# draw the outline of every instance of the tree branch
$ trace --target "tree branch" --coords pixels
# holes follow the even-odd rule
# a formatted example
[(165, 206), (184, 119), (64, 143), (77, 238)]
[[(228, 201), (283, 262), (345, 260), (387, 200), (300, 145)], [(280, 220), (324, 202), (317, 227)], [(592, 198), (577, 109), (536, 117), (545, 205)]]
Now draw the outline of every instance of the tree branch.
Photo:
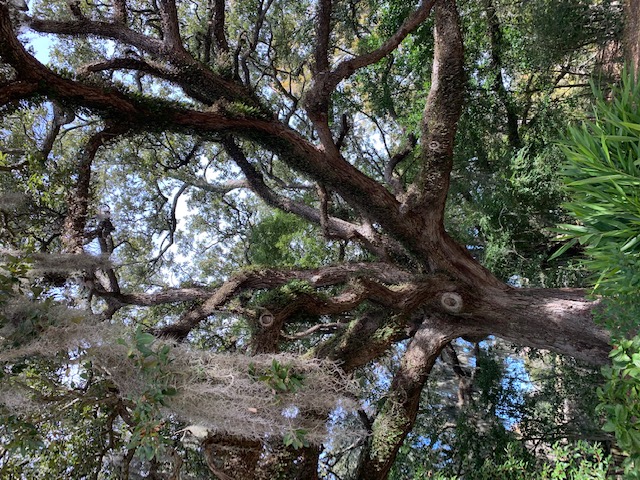
[(78, 254), (83, 252), (88, 208), (91, 198), (90, 190), (91, 182), (91, 166), (98, 150), (108, 142), (113, 140), (127, 131), (127, 127), (122, 124), (109, 124), (102, 130), (92, 135), (87, 142), (81, 152), (77, 165), (77, 178), (75, 187), (67, 197), (67, 212), (63, 226), (62, 243), (64, 252)]
[[(194, 59), (182, 46), (177, 44), (178, 39), (172, 38), (167, 45), (162, 41), (136, 32), (119, 23), (112, 23), (86, 20), (68, 21), (60, 21), (40, 19), (30, 19), (28, 25), (38, 32), (80, 36), (92, 35), (115, 40), (134, 46), (156, 57), (167, 59), (179, 70), (182, 78), (181, 86), (189, 85), (188, 92), (198, 92), (198, 100), (207, 99), (204, 103), (211, 104), (220, 98), (224, 98), (233, 101), (242, 101), (247, 104), (262, 109), (262, 107), (255, 97), (244, 87), (221, 77), (213, 72), (210, 68)], [(172, 0), (165, 0), (168, 4)]]
[(516, 150), (522, 148), (522, 142), (520, 138), (518, 127), (518, 115), (513, 101), (504, 85), (502, 55), (502, 30), (499, 21), (497, 12), (492, 0), (483, 0), (483, 4), (487, 17), (488, 31), (490, 42), (490, 53), (491, 67), (494, 75), (493, 88), (505, 109), (507, 122), (507, 135), (510, 147)]
[(128, 13), (127, 14), (126, 0), (113, 0), (113, 17), (115, 23), (119, 23), (124, 25), (127, 23)]
[[(248, 289), (256, 289), (273, 288), (284, 285), (294, 280), (305, 281), (315, 288), (343, 283), (351, 277), (372, 276), (381, 282), (396, 283), (400, 278), (407, 279), (407, 273), (391, 267), (387, 264), (353, 264), (309, 270), (284, 270), (266, 269), (255, 272), (247, 272), (236, 275), (217, 288), (202, 304), (187, 312), (175, 323), (157, 330), (155, 334), (182, 339), (203, 320), (215, 312), (241, 291)], [(161, 295), (155, 294), (151, 297), (142, 295), (130, 296), (118, 295), (114, 297), (123, 302), (127, 299), (146, 304), (152, 301), (166, 303), (173, 301), (178, 301), (181, 291), (171, 291), (170, 294)], [(189, 289), (189, 299), (195, 299), (201, 295), (202, 291)], [(348, 308), (352, 308), (352, 299), (347, 299)], [(113, 294), (99, 293), (101, 295), (114, 296)]]
[(400, 43), (428, 17), (436, 0), (423, 0), (416, 10), (411, 14), (407, 18), (395, 33), (379, 48), (371, 52), (344, 61), (338, 64), (336, 68), (329, 73), (328, 69), (329, 65), (324, 59), (327, 55), (328, 44), (329, 18), (331, 4), (330, 0), (326, 0), (319, 5), (319, 19), (318, 42), (319, 46), (316, 50), (316, 61), (317, 69), (313, 84), (305, 99), (306, 107), (311, 116), (317, 116), (326, 117), (329, 99), (330, 95), (341, 81), (349, 77), (359, 69), (377, 62), (397, 48)]
[(328, 72), (330, 66), (329, 63), (329, 53), (328, 55), (331, 27), (332, 0), (318, 0), (317, 25), (315, 59), (315, 72), (316, 76)]
[(213, 33), (215, 40), (217, 49), (221, 52), (229, 52), (229, 47), (225, 32), (225, 0), (213, 0), (212, 20), (213, 26)]
[(66, 111), (54, 102), (53, 105), (53, 116), (52, 123), (43, 142), (43, 144), (40, 150), (40, 155), (43, 160), (47, 158), (51, 151), (62, 126), (72, 122), (75, 117), (73, 112)]
[(372, 428), (373, 435), (365, 452), (368, 458), (358, 476), (359, 480), (382, 480), (386, 479), (404, 439), (415, 423), (422, 390), (434, 364), (443, 348), (460, 333), (456, 327), (434, 316), (425, 319), (408, 346), (402, 358), (400, 366), (393, 379), (384, 404), (373, 423)]
[(182, 54), (186, 53), (186, 52), (182, 44), (182, 40), (180, 35), (178, 17), (175, 0), (158, 0), (160, 7), (160, 11), (162, 23), (162, 28), (164, 37), (163, 40), (168, 49), (175, 53)]
[[(171, 207), (170, 218), (170, 224), (169, 229), (168, 240), (167, 244), (163, 246), (157, 256), (153, 260), (154, 263), (161, 258), (166, 252), (174, 243), (175, 239), (175, 234), (177, 227), (177, 222), (176, 211), (179, 199), (184, 192), (189, 188), (190, 184), (184, 183), (179, 189), (176, 193), (173, 199)], [(164, 237), (163, 243), (168, 238)]]
[(97, 72), (107, 70), (125, 69), (134, 70), (154, 75), (154, 76), (172, 81), (177, 81), (178, 77), (175, 73), (169, 72), (161, 64), (153, 64), (148, 61), (131, 58), (122, 57), (120, 58), (114, 58), (104, 61), (95, 62), (83, 65), (77, 72), (81, 74), (91, 72)]
[(173, 177), (182, 181), (194, 187), (216, 194), (224, 195), (234, 190), (243, 188), (250, 189), (250, 184), (244, 179), (230, 180), (220, 184), (212, 184), (203, 179), (191, 178), (187, 178), (186, 176), (178, 175), (173, 175)]
[(322, 323), (315, 325), (304, 331), (294, 334), (289, 334), (281, 333), (282, 337), (289, 340), (296, 340), (304, 338), (310, 336), (315, 333), (332, 333), (339, 329), (347, 327), (347, 323), (334, 322), (336, 323)]
[(371, 237), (368, 231), (360, 226), (335, 217), (329, 217), (323, 209), (319, 211), (303, 203), (294, 201), (288, 198), (279, 195), (266, 184), (261, 173), (252, 166), (238, 145), (230, 138), (226, 138), (221, 142), (229, 155), (243, 171), (252, 190), (269, 205), (299, 216), (323, 228), (323, 232), (346, 240), (363, 240), (363, 245), (373, 253), (383, 258), (388, 255), (377, 245), (377, 239)]
[(401, 180), (395, 175), (394, 171), (397, 165), (409, 156), (413, 151), (417, 140), (413, 134), (409, 134), (406, 143), (401, 150), (397, 152), (390, 158), (385, 167), (384, 174), (385, 181), (393, 190), (396, 195), (400, 195), (405, 193)]
[(457, 125), (462, 109), (465, 83), (464, 66), (464, 52), (457, 8), (453, 0), (440, 0), (435, 7), (435, 25), (434, 36), (435, 44), (431, 84), (422, 121), (422, 164), (416, 181), (409, 187), (407, 198), (403, 204), (403, 211), (420, 210), (438, 225), (443, 221), (444, 208), (449, 186), (449, 177), (453, 162), (453, 149)]

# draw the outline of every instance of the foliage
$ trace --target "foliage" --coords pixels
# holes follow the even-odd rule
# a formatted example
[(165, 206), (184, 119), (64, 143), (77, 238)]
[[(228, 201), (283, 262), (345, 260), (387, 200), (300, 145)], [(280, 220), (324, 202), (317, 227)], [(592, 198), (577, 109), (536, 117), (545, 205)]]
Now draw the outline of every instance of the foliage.
[(251, 230), (248, 253), (251, 263), (259, 265), (273, 265), (313, 267), (328, 263), (332, 252), (323, 242), (319, 240), (317, 230), (311, 227), (308, 223), (293, 215), (280, 212), (276, 212), (260, 220)]
[[(601, 381), (597, 370), (582, 367), (565, 358), (538, 352), (514, 354), (508, 346), (498, 340), (484, 341), (475, 352), (459, 341), (456, 347), (467, 378), (460, 379), (444, 361), (436, 366), (423, 397), (417, 425), (400, 452), (390, 478), (397, 479), (420, 477), (430, 473), (445, 478), (468, 477), (482, 479), (499, 478), (552, 478), (565, 472), (570, 479), (578, 471), (583, 471), (585, 478), (605, 478), (612, 463), (608, 458), (607, 447), (594, 441), (571, 442), (554, 445), (556, 438), (596, 438), (600, 436), (595, 410), (598, 400), (593, 389), (593, 384)], [(466, 382), (464, 397), (460, 397), (460, 382)], [(561, 457), (568, 459), (559, 467)]]
[(640, 282), (640, 121), (638, 106), (640, 99), (640, 85), (631, 73), (627, 71), (618, 87), (612, 89), (606, 99), (603, 92), (594, 88), (596, 99), (593, 118), (584, 122), (581, 127), (570, 127), (567, 140), (563, 147), (568, 159), (567, 188), (572, 197), (567, 207), (580, 223), (561, 225), (561, 238), (568, 241), (555, 255), (560, 254), (577, 243), (584, 247), (588, 258), (583, 262), (595, 275), (595, 293), (604, 295), (602, 311), (599, 316), (611, 331), (614, 338), (613, 349), (611, 353), (612, 366), (602, 369), (607, 382), (598, 392), (601, 402), (599, 408), (606, 416), (605, 431), (614, 433), (619, 446), (628, 456), (625, 460), (625, 470), (628, 478), (637, 478), (637, 471), (640, 464), (640, 429), (638, 405), (638, 393), (640, 389), (640, 338), (637, 334), (640, 309), (637, 298)]
[(255, 364), (249, 363), (249, 376), (256, 381), (265, 382), (272, 390), (274, 394), (291, 392), (294, 393), (303, 386), (304, 376), (294, 371), (291, 365), (282, 365), (274, 358), (269, 369), (261, 374), (257, 372)]
[[(481, 466), (464, 476), (473, 480), (490, 480), (498, 478), (509, 480), (526, 480), (532, 478), (544, 480), (603, 480), (608, 478), (608, 470), (610, 459), (605, 456), (602, 447), (598, 445), (591, 445), (586, 442), (579, 441), (574, 444), (564, 445), (556, 442), (547, 454), (552, 460), (541, 467), (533, 463), (523, 460), (517, 449), (517, 444), (511, 444), (507, 446), (504, 459), (499, 463), (495, 463), (490, 459), (485, 459)], [(432, 478), (440, 480), (454, 480), (458, 476), (446, 476), (437, 472)]]
[(577, 243), (586, 247), (589, 259), (586, 265), (598, 275), (595, 285), (597, 293), (621, 295), (636, 294), (640, 286), (640, 160), (640, 147), (637, 142), (640, 137), (640, 117), (638, 106), (640, 86), (628, 72), (623, 79), (622, 85), (610, 92), (611, 100), (604, 99), (604, 92), (594, 89), (596, 100), (593, 120), (584, 121), (582, 126), (570, 128), (567, 142), (563, 145), (569, 164), (565, 174), (568, 180), (567, 189), (571, 192), (572, 200), (566, 206), (580, 223), (561, 225), (563, 238), (569, 240), (557, 254), (561, 253)]
[[(145, 378), (147, 389), (140, 395), (130, 398), (134, 405), (130, 415), (134, 423), (127, 449), (133, 450), (145, 460), (150, 461), (164, 453), (162, 448), (167, 439), (159, 434), (164, 422), (161, 407), (166, 407), (171, 397), (176, 396), (177, 390), (167, 382), (171, 378), (167, 367), (171, 361), (170, 354), (171, 348), (168, 344), (152, 345), (158, 343), (156, 337), (138, 327), (132, 337), (132, 344), (129, 350), (128, 355)], [(119, 344), (126, 346), (127, 342), (123, 339), (118, 339)]]
[(306, 438), (307, 430), (303, 429), (296, 429), (285, 433), (283, 437), (283, 443), (285, 447), (291, 447), (295, 450), (304, 447), (308, 447), (309, 443)]
[(625, 460), (625, 471), (628, 478), (638, 478), (640, 462), (640, 337), (637, 336), (630, 340), (622, 339), (615, 344), (610, 356), (612, 361), (612, 366), (603, 368), (603, 373), (608, 382), (597, 391), (602, 402), (599, 409), (605, 414), (607, 420), (603, 427), (605, 431), (614, 433), (618, 444), (628, 457)]

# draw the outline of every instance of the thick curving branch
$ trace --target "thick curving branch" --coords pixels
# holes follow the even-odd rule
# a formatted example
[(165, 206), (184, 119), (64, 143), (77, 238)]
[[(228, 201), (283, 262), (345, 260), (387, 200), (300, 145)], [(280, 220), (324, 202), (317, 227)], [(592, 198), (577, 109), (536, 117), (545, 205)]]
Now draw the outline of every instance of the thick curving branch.
[[(186, 80), (190, 80), (188, 92), (197, 92), (200, 96), (199, 101), (203, 96), (208, 100), (204, 103), (210, 104), (221, 98), (233, 101), (242, 101), (249, 105), (262, 109), (262, 107), (253, 94), (243, 86), (230, 80), (223, 78), (215, 73), (206, 65), (193, 58), (184, 48), (174, 36), (180, 33), (170, 33), (171, 40), (167, 42), (135, 32), (122, 24), (87, 20), (63, 21), (44, 19), (30, 19), (28, 23), (29, 27), (38, 32), (66, 35), (85, 36), (90, 35), (115, 40), (135, 47), (149, 54), (154, 58), (162, 59), (171, 63), (180, 73), (184, 79), (181, 85), (187, 84)], [(167, 22), (172, 22), (167, 17)]]
[(435, 27), (434, 34), (435, 46), (430, 89), (422, 119), (422, 133), (421, 142), (422, 150), (421, 167), (416, 180), (409, 188), (407, 198), (402, 206), (404, 211), (420, 211), (430, 218), (431, 223), (441, 224), (443, 220), (446, 198), (449, 188), (449, 178), (453, 163), (453, 152), (457, 123), (461, 115), (465, 84), (463, 43), (459, 17), (455, 2), (451, 0), (438, 0), (435, 9)]
[(66, 21), (37, 18), (30, 18), (27, 23), (29, 27), (38, 32), (63, 35), (85, 36), (89, 35), (116, 40), (137, 47), (153, 56), (160, 57), (171, 53), (170, 49), (162, 40), (138, 33), (120, 22), (116, 23), (83, 19), (70, 20)]
[(127, 127), (120, 124), (109, 124), (105, 128), (91, 136), (80, 153), (76, 167), (77, 177), (75, 187), (67, 197), (67, 212), (63, 226), (62, 243), (64, 252), (78, 254), (83, 253), (83, 248), (86, 238), (85, 234), (88, 209), (91, 198), (90, 190), (91, 182), (91, 167), (98, 150), (107, 143), (115, 139), (127, 131)]
[(372, 435), (364, 452), (366, 458), (358, 475), (358, 480), (382, 480), (386, 479), (407, 434), (411, 431), (416, 420), (422, 390), (435, 363), (443, 348), (460, 335), (460, 328), (435, 316), (426, 318), (410, 342), (402, 358), (399, 369), (394, 376), (384, 404), (372, 425)]

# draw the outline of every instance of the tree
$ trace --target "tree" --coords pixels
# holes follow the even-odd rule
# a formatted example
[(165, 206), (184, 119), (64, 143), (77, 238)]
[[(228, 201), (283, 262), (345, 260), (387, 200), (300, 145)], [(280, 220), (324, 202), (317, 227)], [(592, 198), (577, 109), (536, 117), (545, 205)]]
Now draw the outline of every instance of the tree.
[[(607, 71), (620, 32), (618, 3), (537, 1), (522, 10), (515, 4), (484, 1), (480, 7), (451, 0), (424, 1), (416, 6), (394, 1), (346, 2), (218, 1), (183, 3), (165, 0), (154, 3), (116, 1), (105, 4), (45, 1), (18, 8), (15, 2), (0, 5), (0, 54), (3, 76), (0, 92), (7, 159), (3, 164), (3, 241), (6, 251), (7, 338), (15, 348), (2, 356), (10, 381), (41, 372), (41, 399), (53, 402), (66, 381), (54, 354), (81, 355), (81, 380), (73, 380), (74, 415), (102, 421), (97, 466), (118, 446), (127, 445), (123, 471), (128, 471), (138, 451), (158, 476), (161, 462), (156, 454), (171, 425), (164, 406), (204, 422), (207, 397), (183, 394), (193, 386), (215, 383), (202, 373), (181, 381), (180, 372), (192, 372), (193, 361), (225, 364), (221, 356), (204, 357), (200, 350), (237, 352), (227, 374), (256, 396), (272, 396), (258, 408), (240, 402), (238, 409), (261, 411), (250, 432), (210, 422), (200, 462), (217, 476), (317, 478), (321, 439), (308, 429), (325, 423), (340, 392), (349, 390), (342, 375), (358, 373), (391, 350), (401, 353), (373, 416), (360, 410), (360, 427), (368, 430), (351, 473), (361, 479), (386, 478), (417, 417), (421, 394), (437, 359), (460, 336), (474, 342), (491, 335), (513, 344), (547, 350), (597, 365), (607, 362), (610, 334), (592, 318), (599, 301), (580, 288), (513, 287), (532, 273), (570, 271), (546, 262), (553, 248), (550, 228), (563, 216), (553, 181), (558, 152), (548, 145), (549, 132), (580, 99), (580, 78)], [(33, 56), (26, 31), (58, 37), (47, 66)], [(296, 398), (308, 424), (288, 430), (282, 424), (298, 414), (278, 415), (286, 398)], [(318, 395), (334, 378), (336, 394), (315, 411), (300, 392)], [(31, 431), (35, 425), (14, 414), (17, 431)], [(123, 422), (130, 436), (101, 436)], [(139, 374), (125, 383), (120, 358)], [(180, 228), (185, 204), (191, 209), (188, 228)], [(558, 103), (557, 91), (578, 92)], [(169, 450), (176, 459), (183, 455), (175, 445)], [(139, 325), (129, 337), (123, 326)], [(270, 418), (272, 432), (258, 418)]]

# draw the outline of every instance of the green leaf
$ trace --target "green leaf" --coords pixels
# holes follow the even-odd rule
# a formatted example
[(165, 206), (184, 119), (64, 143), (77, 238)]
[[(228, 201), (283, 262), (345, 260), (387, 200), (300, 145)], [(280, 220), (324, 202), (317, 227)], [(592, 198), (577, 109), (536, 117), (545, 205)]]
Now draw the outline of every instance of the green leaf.
[(550, 260), (556, 259), (576, 244), (578, 240), (577, 238), (573, 238), (567, 242), (561, 247), (552, 254), (549, 259)]
[(141, 333), (137, 335), (136, 336), (136, 342), (140, 345), (149, 345), (155, 341), (156, 337), (153, 335), (149, 333)]

